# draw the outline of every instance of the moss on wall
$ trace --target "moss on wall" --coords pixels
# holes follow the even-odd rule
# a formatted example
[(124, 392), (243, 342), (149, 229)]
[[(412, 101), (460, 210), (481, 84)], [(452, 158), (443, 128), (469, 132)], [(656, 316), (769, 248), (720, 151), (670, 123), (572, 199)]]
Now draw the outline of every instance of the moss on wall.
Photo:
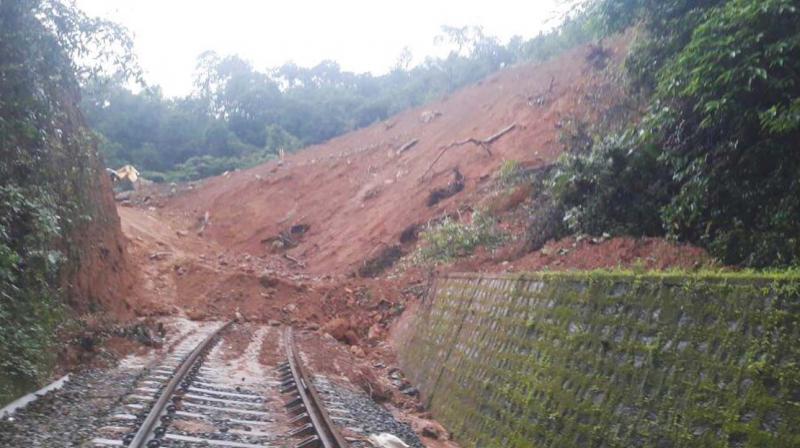
[(440, 278), (416, 319), (414, 331), (399, 352), (407, 374), (416, 382), (435, 415), (455, 432), (466, 447), (800, 447), (800, 277), (795, 275), (717, 274), (710, 275), (597, 273), (548, 273), (493, 277), (463, 274)]

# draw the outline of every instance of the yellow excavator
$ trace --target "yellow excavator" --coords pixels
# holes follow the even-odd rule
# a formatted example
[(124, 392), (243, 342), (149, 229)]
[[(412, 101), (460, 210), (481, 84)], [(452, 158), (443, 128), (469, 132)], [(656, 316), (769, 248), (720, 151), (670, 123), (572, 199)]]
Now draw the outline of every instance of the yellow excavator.
[(126, 165), (116, 170), (109, 168), (105, 168), (112, 181), (115, 190), (122, 191), (135, 190), (138, 184), (140, 177), (138, 170), (133, 165)]

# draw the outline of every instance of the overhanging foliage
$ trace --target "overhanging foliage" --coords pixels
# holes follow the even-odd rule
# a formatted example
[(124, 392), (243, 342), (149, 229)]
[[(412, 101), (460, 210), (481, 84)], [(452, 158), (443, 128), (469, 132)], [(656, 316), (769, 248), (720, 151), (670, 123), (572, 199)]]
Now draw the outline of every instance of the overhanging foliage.
[(573, 229), (595, 233), (603, 231), (638, 234), (666, 234), (704, 246), (725, 263), (760, 267), (796, 264), (800, 258), (800, 154), (797, 150), (800, 132), (800, 12), (795, 1), (788, 0), (672, 1), (629, 0), (600, 0), (591, 9), (612, 29), (639, 22), (646, 33), (626, 63), (632, 90), (643, 94), (643, 102), (649, 105), (644, 118), (616, 136), (598, 140), (589, 152), (572, 153), (563, 160), (554, 182), (555, 194), (571, 213), (568, 217)]
[[(96, 46), (100, 41), (123, 48), (128, 46), (124, 31), (105, 22), (87, 18), (68, 3), (55, 0), (18, 0), (0, 2), (0, 163), (0, 402), (4, 402), (19, 392), (46, 378), (55, 359), (55, 331), (63, 317), (62, 275), (67, 261), (76, 264), (71, 257), (81, 250), (69, 240), (74, 231), (92, 219), (96, 211), (88, 195), (99, 173), (94, 145), (88, 138), (77, 113), (78, 76), (89, 78), (106, 69), (128, 71), (130, 58), (123, 55), (113, 56)], [(91, 54), (91, 65), (77, 65), (73, 60)]]

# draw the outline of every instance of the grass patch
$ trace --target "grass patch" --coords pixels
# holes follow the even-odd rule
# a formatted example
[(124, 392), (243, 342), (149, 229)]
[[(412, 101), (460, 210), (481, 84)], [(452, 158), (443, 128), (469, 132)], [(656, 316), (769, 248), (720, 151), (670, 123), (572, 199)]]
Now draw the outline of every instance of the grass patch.
[(505, 160), (497, 172), (497, 179), (499, 184), (506, 187), (514, 186), (522, 179), (524, 172), (520, 163), (515, 160)]

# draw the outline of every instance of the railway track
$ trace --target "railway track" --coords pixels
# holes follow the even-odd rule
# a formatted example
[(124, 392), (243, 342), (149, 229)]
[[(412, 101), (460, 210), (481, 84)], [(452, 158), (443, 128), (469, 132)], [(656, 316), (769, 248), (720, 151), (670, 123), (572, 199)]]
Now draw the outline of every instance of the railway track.
[(242, 384), (214, 350), (225, 332), (231, 330), (232, 322), (212, 330), (196, 334), (182, 342), (164, 359), (147, 366), (134, 391), (123, 398), (120, 408), (111, 414), (89, 445), (97, 447), (116, 446), (141, 448), (172, 447), (219, 447), (242, 448), (270, 447), (323, 448), (346, 448), (347, 442), (338, 432), (309, 376), (295, 347), (291, 330), (285, 330), (283, 338), (286, 361), (277, 366), (274, 375), (264, 375), (258, 382)]
[(287, 361), (278, 368), (280, 375), (282, 393), (291, 394), (291, 398), (287, 403), (287, 411), (295, 416), (292, 421), (303, 426), (293, 431), (293, 435), (303, 435), (307, 437), (295, 446), (298, 448), (314, 447), (331, 448), (348, 448), (348, 443), (339, 433), (324, 406), (323, 401), (316, 389), (312, 380), (295, 349), (292, 330), (288, 328), (284, 335), (284, 344), (286, 352)]

